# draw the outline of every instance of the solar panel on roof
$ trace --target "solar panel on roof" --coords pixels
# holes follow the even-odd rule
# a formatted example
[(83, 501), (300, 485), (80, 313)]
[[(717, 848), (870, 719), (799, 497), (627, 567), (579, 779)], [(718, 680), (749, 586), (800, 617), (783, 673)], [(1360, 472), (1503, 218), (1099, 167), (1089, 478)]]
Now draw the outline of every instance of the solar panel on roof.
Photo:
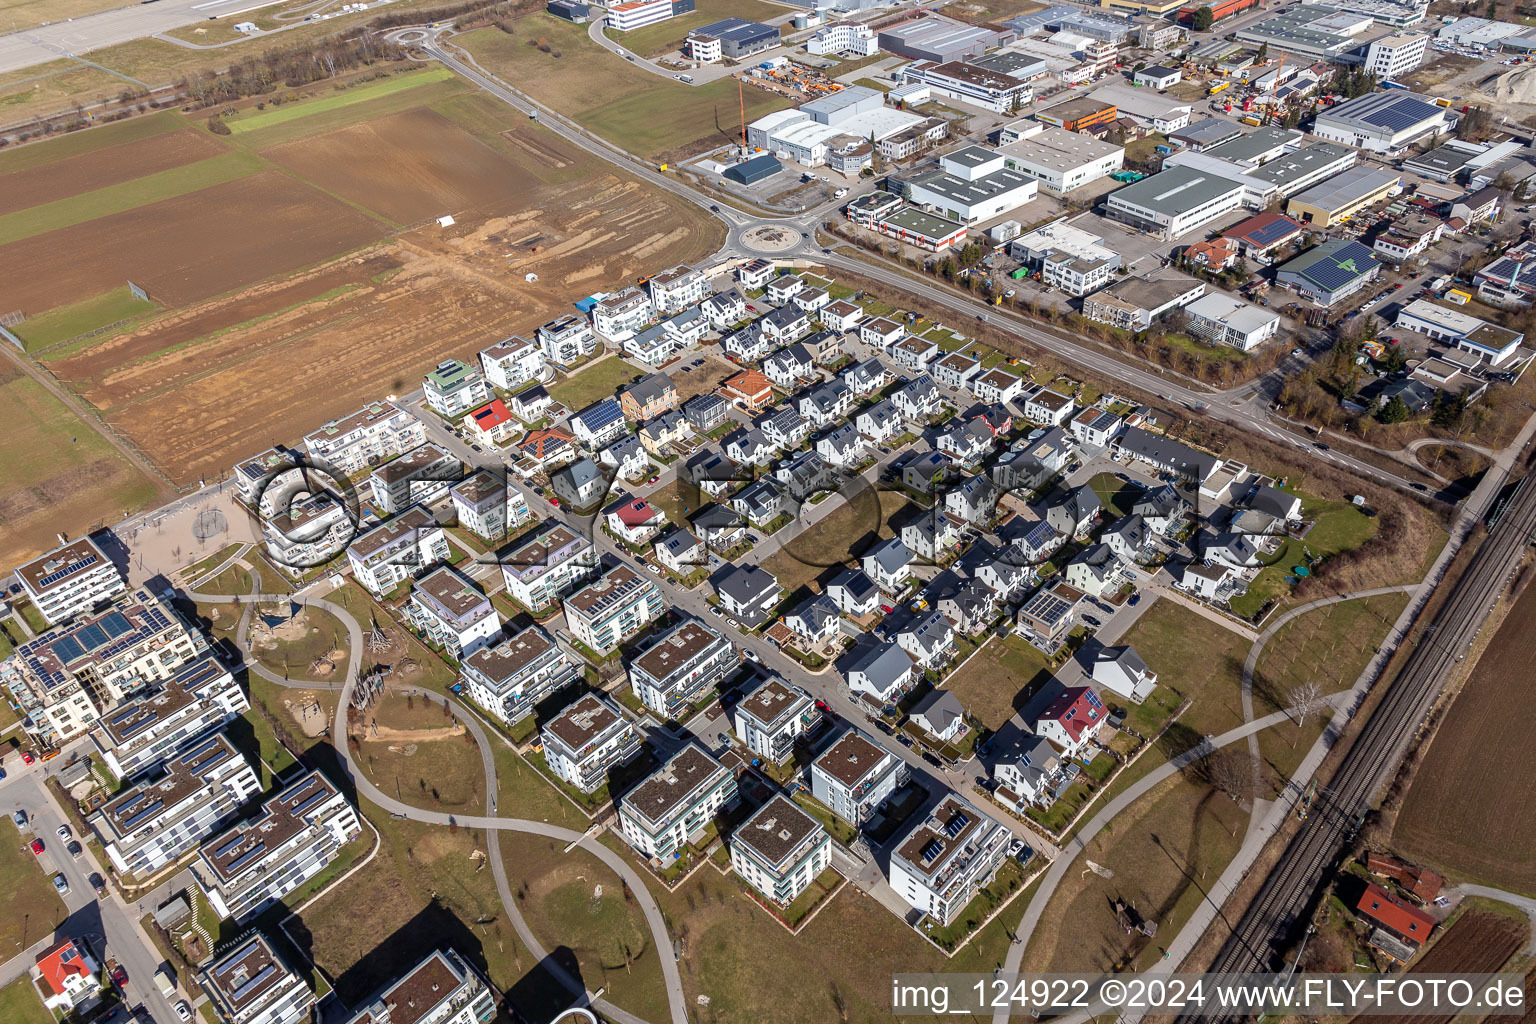
[(92, 553), (67, 566), (43, 576), (38, 582), (39, 588), (45, 588), (81, 570), (95, 564), (98, 560), (94, 553)]

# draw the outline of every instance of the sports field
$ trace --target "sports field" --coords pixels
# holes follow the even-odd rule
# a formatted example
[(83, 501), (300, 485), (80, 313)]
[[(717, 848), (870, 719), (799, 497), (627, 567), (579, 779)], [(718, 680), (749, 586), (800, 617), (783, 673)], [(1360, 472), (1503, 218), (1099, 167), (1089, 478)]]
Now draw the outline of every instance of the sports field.
[[(449, 354), (465, 358), (508, 334), (531, 331), (580, 296), (713, 250), (720, 230), (695, 210), (630, 179), (434, 68), (343, 88), (317, 87), (310, 98), (228, 120), (242, 129), (229, 137), (210, 134), (201, 120), (167, 112), (0, 154), (0, 273), (8, 283), (5, 305), (28, 317), (15, 329), (29, 351), (178, 483), (217, 478), (240, 458), (352, 411), (369, 399), (414, 389), (424, 371)], [(129, 280), (148, 291), (152, 309), (126, 295)], [(445, 230), (436, 221), (446, 213), (457, 223)]]

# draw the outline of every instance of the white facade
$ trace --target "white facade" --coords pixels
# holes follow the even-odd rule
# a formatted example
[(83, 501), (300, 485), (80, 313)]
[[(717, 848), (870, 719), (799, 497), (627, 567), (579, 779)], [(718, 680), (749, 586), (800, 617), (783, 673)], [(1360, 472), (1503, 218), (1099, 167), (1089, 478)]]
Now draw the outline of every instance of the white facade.
[(655, 312), (650, 298), (646, 293), (631, 287), (622, 292), (604, 297), (593, 306), (591, 312), (593, 329), (600, 335), (614, 342), (625, 342), (653, 319)]
[(728, 842), (732, 867), (745, 881), (765, 897), (782, 907), (791, 904), (831, 862), (831, 840), (825, 830), (808, 814), (783, 795), (778, 795), (766, 803), (736, 829)]
[(775, 677), (767, 680), (737, 703), (734, 713), (734, 726), (737, 737), (754, 753), (774, 763), (781, 763), (792, 753), (794, 741), (809, 730), (820, 717), (809, 694)]
[(373, 403), (349, 417), (329, 423), (305, 437), (304, 444), (310, 455), (327, 462), (346, 474), (356, 474), (379, 462), (408, 451), (426, 441), (425, 426), (408, 411), (393, 403)]
[(685, 843), (712, 821), (715, 815), (736, 799), (737, 789), (734, 774), (694, 743), (688, 743), (655, 773), (623, 795), (618, 802), (621, 834), (635, 849), (665, 865), (674, 860)]
[(208, 996), (217, 1018), (230, 1024), (299, 1024), (310, 1019), (310, 1009), (317, 1002), (306, 981), (283, 962), (260, 932), (255, 932), (222, 955), (200, 975), (200, 986)]
[(55, 625), (81, 613), (86, 612), (126, 591), (128, 585), (115, 565), (89, 537), (82, 537), (18, 567), (15, 573), (25, 593), (48, 624)]
[(539, 347), (522, 338), (513, 336), (481, 351), (478, 356), (482, 371), (489, 383), (494, 387), (510, 391), (539, 378), (545, 370), (545, 359)]
[(617, 705), (605, 697), (589, 692), (569, 705), (542, 727), (540, 733), (546, 761), (552, 772), (563, 781), (585, 792), (594, 792), (607, 783), (609, 770), (632, 759), (639, 751), (641, 742), (639, 734)]
[(543, 325), (536, 331), (536, 338), (544, 358), (550, 363), (560, 366), (568, 366), (595, 352), (596, 340), (592, 325), (588, 321), (574, 315), (567, 315)]
[(907, 780), (908, 770), (903, 760), (874, 743), (856, 729), (851, 729), (812, 762), (810, 775), (813, 796), (841, 818), (856, 826), (862, 825), (881, 803)]
[(591, 583), (567, 597), (564, 602), (566, 620), (573, 636), (594, 651), (602, 653), (612, 650), (665, 613), (660, 587), (621, 562)]
[(1106, 215), (1166, 240), (1174, 240), (1243, 206), (1246, 189), (1242, 183), (1186, 167), (1176, 166), (1109, 194), (1106, 201)]
[(342, 1024), (442, 1024), (485, 1024), (498, 1015), (497, 996), (481, 976), (453, 950), (435, 950), (408, 973), (390, 982), (359, 1004), (360, 1010)]
[(1268, 310), (1242, 302), (1225, 295), (1212, 293), (1206, 295), (1184, 308), (1190, 320), (1190, 330), (1192, 334), (1216, 343), (1230, 345), (1242, 351), (1250, 351), (1279, 334), (1280, 316)]
[(1114, 173), (1123, 166), (1124, 148), (1083, 134), (1033, 122), (1038, 129), (1000, 148), (1008, 168), (1030, 176), (1044, 186), (1058, 193), (1065, 193)]
[(1427, 53), (1430, 40), (1428, 35), (1422, 34), (1387, 36), (1369, 44), (1366, 53), (1364, 67), (1375, 74), (1378, 80), (1392, 80), (1415, 70), (1421, 66)]
[(623, 33), (667, 20), (674, 16), (672, 0), (631, 0), (609, 7), (606, 19), (606, 26)]
[(890, 857), (890, 884), (911, 906), (947, 926), (993, 876), (1006, 858), (1013, 835), (1006, 826), (986, 816), (956, 794), (945, 797), (928, 816), (905, 836)]
[(879, 51), (878, 42), (874, 32), (868, 25), (855, 23), (840, 23), (822, 27), (805, 44), (807, 52), (814, 55), (849, 53), (856, 56), (872, 56)]
[(504, 723), (513, 723), (529, 715), (536, 704), (580, 675), (579, 670), (546, 633), (537, 626), (529, 626), (516, 635), (503, 638), (493, 645), (481, 647), (462, 662), (460, 679), (473, 702)]
[(355, 579), (376, 598), (381, 598), (400, 584), (431, 565), (448, 560), (451, 554), (443, 528), (421, 507), (415, 506), (357, 537), (347, 549), (348, 561)]

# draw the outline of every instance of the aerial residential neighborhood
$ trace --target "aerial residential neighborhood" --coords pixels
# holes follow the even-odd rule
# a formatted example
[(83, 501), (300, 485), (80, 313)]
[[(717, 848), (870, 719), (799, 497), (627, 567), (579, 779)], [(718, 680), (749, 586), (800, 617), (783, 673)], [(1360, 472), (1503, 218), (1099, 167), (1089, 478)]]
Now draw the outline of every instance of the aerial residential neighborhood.
[[(987, 996), (1053, 974), (1096, 978), (1076, 1019), (1116, 1012), (1106, 981), (1249, 973), (1288, 987), (1308, 978), (1533, 977), (1530, 679), (1533, 387), (1536, 35), (1525, 7), (1397, 0), (805, 5), (756, 0), (270, 2), (74, 0), (9, 8), (0, 23), (0, 390), (6, 482), (0, 500), (0, 803), (15, 838), (0, 848), (3, 1024), (739, 1024), (1058, 1016), (1063, 1008)], [(1234, 1004), (1214, 1016), (1296, 1020), (1454, 1009)]]

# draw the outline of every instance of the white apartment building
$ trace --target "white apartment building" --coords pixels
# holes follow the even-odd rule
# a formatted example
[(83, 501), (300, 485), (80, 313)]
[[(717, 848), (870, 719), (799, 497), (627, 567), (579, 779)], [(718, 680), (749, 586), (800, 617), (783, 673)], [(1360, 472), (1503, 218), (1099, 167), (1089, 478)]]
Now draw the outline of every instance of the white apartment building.
[(158, 766), (195, 740), (220, 728), (249, 708), (248, 698), (228, 670), (211, 654), (205, 654), (181, 666), (162, 686), (133, 697), (111, 710), (103, 713), (90, 732), (91, 740), (103, 764), (121, 781)]
[(476, 970), (451, 949), (435, 950), (409, 972), (385, 985), (361, 1003), (361, 1009), (343, 1024), (487, 1024), (497, 1016), (497, 995)]
[(553, 773), (568, 784), (588, 794), (607, 784), (610, 770), (631, 760), (640, 750), (641, 738), (634, 726), (611, 700), (598, 694), (587, 693), (570, 704), (541, 728), (540, 733), (545, 759)]
[(450, 494), (459, 525), (485, 540), (500, 541), (519, 526), (531, 521), (531, 514), (524, 493), (501, 478), (482, 468), (451, 487)]
[(456, 457), (441, 446), (429, 441), (377, 468), (368, 476), (374, 506), (384, 515), (393, 515), (415, 504), (430, 504), (443, 498), (451, 485), (460, 478), (462, 467)]
[(280, 958), (262, 933), (256, 932), (247, 936), (203, 971), (199, 978), (200, 986), (207, 995), (217, 1017), (228, 1024), (298, 1024), (309, 1021), (316, 1000), (306, 981)]
[(592, 324), (572, 313), (538, 327), (536, 337), (545, 360), (558, 366), (568, 366), (595, 352), (597, 343)]
[(587, 540), (573, 533), (565, 525), (553, 524), (528, 534), (502, 555), (500, 564), (507, 594), (531, 611), (541, 610), (555, 602), (565, 590), (593, 574), (598, 563), (597, 551)]
[[(545, 359), (540, 347), (519, 336), (510, 336), (502, 341), (481, 351), (478, 356), (482, 372), (487, 380), (493, 387), (511, 391), (540, 378), (546, 367)], [(580, 319), (574, 318), (578, 324), (586, 325)]]
[(1430, 37), (1426, 34), (1389, 35), (1371, 42), (1366, 49), (1364, 69), (1374, 73), (1378, 81), (1396, 79), (1417, 69), (1423, 64), (1429, 47)]
[(1121, 169), (1124, 158), (1124, 147), (1056, 126), (1032, 122), (1018, 139), (999, 148), (1009, 169), (1027, 175), (1058, 194), (1063, 194), (1112, 174)]
[(737, 786), (734, 774), (695, 743), (688, 743), (656, 772), (623, 795), (618, 801), (621, 835), (637, 850), (664, 865), (674, 860), (683, 846), (713, 820), (714, 816), (736, 800)]
[(611, 341), (624, 343), (656, 317), (650, 297), (638, 289), (631, 287), (621, 292), (605, 296), (594, 304), (591, 311), (592, 325), (597, 334)]
[(599, 577), (564, 600), (566, 620), (573, 636), (592, 650), (601, 653), (611, 651), (665, 613), (665, 606), (660, 589), (654, 582), (642, 576), (625, 563), (619, 563)]
[(866, 24), (844, 22), (821, 27), (805, 44), (807, 53), (821, 55), (846, 53), (856, 56), (867, 57), (879, 52), (878, 41), (873, 30)]
[(628, 664), (632, 689), (641, 702), (669, 719), (678, 719), (687, 708), (696, 703), (740, 666), (742, 657), (736, 647), (722, 635), (698, 619), (688, 618), (662, 633), (641, 653), (633, 657)]
[(417, 581), (410, 594), (405, 610), (407, 620), (425, 641), (440, 648), (456, 660), (461, 660), (468, 654), (492, 642), (501, 632), (501, 620), (485, 593), (473, 582), (451, 567), (444, 564)]
[(305, 568), (321, 564), (340, 553), (355, 531), (349, 508), (327, 491), (300, 498), (262, 518), (261, 527), (269, 556), (279, 565), (298, 568)]
[(710, 294), (709, 280), (701, 272), (686, 265), (678, 265), (653, 276), (648, 283), (651, 303), (656, 314), (665, 316), (678, 313), (700, 302)]
[(1279, 334), (1280, 316), (1270, 310), (1246, 303), (1223, 294), (1210, 293), (1184, 308), (1189, 320), (1190, 333), (1213, 342), (1230, 345), (1242, 351), (1250, 351)]
[(15, 572), (23, 591), (49, 625), (55, 625), (88, 611), (126, 591), (127, 583), (115, 565), (89, 537), (81, 537), (18, 567)]
[(531, 625), (512, 637), (504, 637), (494, 644), (478, 648), (461, 663), (460, 678), (473, 702), (504, 723), (511, 724), (524, 718), (547, 696), (580, 676), (580, 670), (540, 627)]
[(335, 859), (341, 848), (362, 833), (355, 810), (332, 784), (313, 770), (264, 803), (260, 813), (205, 843), (192, 871), (215, 913), (242, 923), (303, 884)]
[(23, 729), (36, 743), (47, 748), (58, 747), (85, 732), (121, 702), (175, 676), (187, 662), (208, 654), (208, 644), (201, 634), (189, 628), (170, 606), (145, 588), (122, 596), (100, 611), (74, 619), (18, 646), (14, 654), (0, 665), (0, 680), (20, 707)]
[(469, 410), (485, 403), (490, 396), (484, 377), (466, 363), (456, 358), (441, 361), (434, 370), (425, 375), (423, 386), (427, 405), (449, 420), (456, 420)]
[(795, 740), (810, 731), (821, 718), (810, 694), (776, 676), (766, 680), (737, 703), (734, 710), (734, 726), (737, 737), (754, 753), (773, 763), (781, 763), (792, 754)]
[(215, 733), (164, 764), (163, 770), (126, 788), (92, 814), (88, 821), (116, 871), (131, 876), (147, 876), (195, 849), (200, 842), (225, 824), (247, 800), (261, 792), (261, 783), (250, 766), (224, 735)]
[(305, 449), (317, 460), (322, 460), (347, 475), (354, 475), (383, 460), (391, 458), (426, 442), (425, 427), (417, 418), (393, 402), (374, 402), (348, 417), (330, 422), (304, 438)]
[(356, 538), (347, 549), (348, 561), (355, 580), (377, 598), (381, 598), (405, 581), (431, 565), (449, 560), (451, 554), (444, 531), (431, 514), (419, 506), (413, 506)]
[(811, 794), (841, 818), (857, 827), (862, 825), (881, 803), (907, 781), (909, 770), (902, 759), (878, 746), (856, 729), (851, 729), (811, 763)]
[(890, 884), (912, 906), (946, 927), (994, 875), (1005, 859), (1013, 835), (1006, 826), (984, 815), (958, 795), (949, 794), (900, 843), (890, 857)]
[(780, 906), (791, 904), (831, 862), (831, 841), (829, 835), (814, 818), (781, 794), (768, 801), (734, 831), (728, 841), (731, 864), (736, 873), (761, 894)]

